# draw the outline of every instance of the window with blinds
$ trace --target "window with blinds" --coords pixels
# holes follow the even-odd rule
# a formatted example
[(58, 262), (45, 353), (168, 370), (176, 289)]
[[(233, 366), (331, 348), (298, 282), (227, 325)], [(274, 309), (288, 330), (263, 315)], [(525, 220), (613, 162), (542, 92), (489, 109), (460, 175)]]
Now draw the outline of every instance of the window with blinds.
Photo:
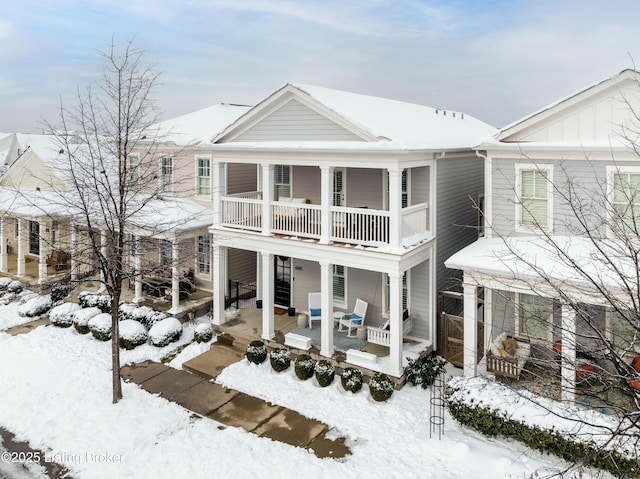
[(276, 201), (282, 198), (291, 198), (290, 177), (290, 169), (289, 165), (275, 165), (275, 195)]
[(342, 304), (346, 303), (346, 294), (345, 267), (342, 265), (337, 265), (333, 264), (333, 302)]

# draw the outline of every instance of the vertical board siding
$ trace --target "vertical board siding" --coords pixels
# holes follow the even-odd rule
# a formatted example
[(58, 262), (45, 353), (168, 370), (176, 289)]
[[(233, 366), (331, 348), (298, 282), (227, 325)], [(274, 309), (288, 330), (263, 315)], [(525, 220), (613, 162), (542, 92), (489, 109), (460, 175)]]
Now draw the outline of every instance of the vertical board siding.
[(431, 331), (432, 303), (432, 287), (429, 280), (430, 272), (430, 261), (426, 260), (410, 270), (410, 312), (413, 323), (412, 329), (409, 335), (424, 339), (430, 340), (434, 339)]
[(436, 259), (436, 287), (438, 291), (452, 289), (460, 291), (461, 272), (449, 269), (444, 266), (444, 261), (461, 249), (477, 240), (477, 219), (478, 215), (473, 203), (484, 190), (484, 162), (479, 158), (470, 156), (457, 158), (445, 158), (437, 161), (436, 172), (436, 211), (432, 212), (436, 215), (437, 254)]
[(296, 100), (292, 99), (281, 107), (237, 137), (234, 141), (239, 142), (264, 141), (290, 141), (309, 140), (332, 141), (362, 141), (362, 139), (326, 117), (311, 109)]

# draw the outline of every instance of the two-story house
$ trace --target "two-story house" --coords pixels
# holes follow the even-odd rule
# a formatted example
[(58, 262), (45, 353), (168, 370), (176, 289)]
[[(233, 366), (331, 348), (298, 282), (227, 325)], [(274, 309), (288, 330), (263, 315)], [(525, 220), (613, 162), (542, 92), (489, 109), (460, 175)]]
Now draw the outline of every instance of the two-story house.
[[(429, 342), (435, 337), (436, 293), (451, 275), (443, 266), (444, 258), (477, 238), (477, 232), (457, 226), (470, 224), (477, 218), (468, 196), (475, 198), (483, 191), (482, 164), (469, 147), (496, 130), (467, 114), (313, 86), (287, 84), (266, 98), (213, 139), (213, 199), (214, 221), (211, 229), (214, 252), (214, 323), (224, 324), (224, 298), (231, 253), (240, 249), (256, 254), (258, 295), (262, 302), (262, 339), (271, 340), (274, 336), (274, 306), (308, 311), (308, 292), (320, 292), (321, 336), (320, 355), (330, 357), (334, 351), (333, 331), (336, 314), (353, 311), (357, 298), (368, 304), (364, 325), (381, 327), (388, 319), (390, 338), (388, 363), (365, 366), (400, 378), (403, 366), (403, 317), (410, 313), (413, 323), (411, 335)], [(235, 164), (250, 165), (256, 170), (255, 183), (244, 191), (229, 191), (232, 168)]]
[(548, 106), (504, 128), (475, 147), (485, 164), (484, 236), (452, 256), (445, 263), (447, 267), (464, 272), (464, 373), (470, 375), (478, 374), (478, 322), (484, 322), (484, 344), (489, 345), (501, 332), (528, 341), (533, 358), (560, 357), (562, 397), (569, 400), (574, 398), (577, 377), (581, 375), (580, 354), (585, 351), (590, 357), (606, 358), (613, 349), (623, 358), (638, 355), (638, 321), (634, 314), (624, 314), (638, 299), (638, 261), (634, 259), (638, 236), (637, 221), (640, 217), (640, 161), (637, 150), (638, 116), (640, 109), (640, 90), (637, 71), (627, 70)]

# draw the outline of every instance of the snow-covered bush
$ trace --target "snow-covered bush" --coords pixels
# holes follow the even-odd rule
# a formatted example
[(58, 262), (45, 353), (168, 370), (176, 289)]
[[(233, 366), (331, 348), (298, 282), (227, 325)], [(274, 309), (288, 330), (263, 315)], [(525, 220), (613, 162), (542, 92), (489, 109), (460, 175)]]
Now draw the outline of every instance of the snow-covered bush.
[(133, 314), (136, 309), (138, 309), (138, 305), (131, 303), (123, 302), (119, 304), (118, 311), (118, 317), (119, 321), (129, 320), (133, 319)]
[(386, 401), (390, 398), (393, 393), (395, 386), (394, 382), (385, 374), (381, 373), (375, 373), (369, 383), (369, 389), (371, 396), (375, 401), (382, 402)]
[(51, 323), (55, 326), (65, 328), (70, 327), (73, 323), (75, 312), (81, 309), (77, 303), (66, 302), (52, 308), (49, 314), (49, 318)]
[(17, 312), (20, 316), (27, 317), (34, 317), (42, 315), (51, 309), (52, 306), (51, 295), (42, 295), (34, 294), (32, 295), (26, 296), (21, 300), (21, 304), (17, 307)]
[(139, 321), (128, 319), (119, 322), (118, 329), (118, 342), (119, 346), (125, 349), (130, 350), (142, 344), (146, 343), (149, 335), (145, 327)]
[(289, 351), (284, 348), (277, 348), (272, 350), (270, 354), (270, 362), (273, 369), (277, 372), (281, 372), (289, 368), (291, 362), (290, 355)]
[(11, 278), (7, 277), (1, 277), (0, 280), (0, 292), (8, 290), (7, 289), (9, 284), (13, 281)]
[(331, 361), (324, 359), (320, 359), (315, 365), (315, 376), (318, 383), (321, 387), (325, 387), (330, 385), (333, 381), (335, 376), (335, 368)]
[(341, 376), (341, 384), (344, 389), (353, 393), (355, 393), (361, 390), (363, 383), (363, 374), (360, 370), (350, 367), (346, 367)]
[(112, 327), (112, 319), (110, 313), (101, 313), (89, 319), (88, 324), (89, 329), (94, 338), (101, 341), (107, 341), (111, 339)]
[(267, 349), (265, 344), (262, 341), (256, 340), (250, 343), (247, 347), (246, 352), (246, 356), (249, 361), (255, 364), (260, 364), (266, 360), (267, 354)]
[(434, 354), (429, 355), (424, 355), (416, 359), (409, 360), (408, 365), (404, 368), (404, 372), (407, 382), (415, 386), (419, 386), (424, 389), (433, 384), (437, 376), (441, 374), (445, 370), (446, 360), (443, 358)]
[(109, 313), (111, 309), (111, 296), (109, 295), (98, 293), (99, 292), (82, 291), (78, 296), (78, 301), (81, 307), (85, 308), (88, 307), (98, 307), (101, 311), (105, 313)]
[(179, 339), (182, 333), (182, 324), (176, 317), (168, 317), (158, 322), (151, 327), (149, 331), (149, 337), (153, 345), (160, 347), (165, 346)]
[(308, 380), (313, 376), (315, 368), (315, 362), (311, 356), (307, 354), (302, 354), (297, 356), (295, 361), (294, 368), (295, 373), (297, 377), (301, 380)]
[(213, 332), (210, 323), (201, 323), (196, 326), (194, 333), (194, 340), (199, 343), (203, 343), (211, 341), (213, 337)]
[(72, 319), (74, 327), (78, 333), (82, 334), (86, 334), (90, 332), (88, 324), (89, 320), (94, 317), (102, 313), (100, 309), (96, 307), (89, 307), (87, 308), (82, 308), (75, 312)]
[(15, 293), (20, 293), (24, 288), (24, 287), (23, 283), (17, 280), (14, 280), (10, 281), (6, 288), (8, 292)]
[(131, 319), (139, 322), (146, 327), (145, 328), (149, 329), (155, 324), (163, 319), (167, 318), (167, 315), (161, 312), (156, 311), (151, 308), (147, 306), (142, 306), (132, 311), (132, 315)]
[(69, 294), (72, 289), (69, 283), (55, 283), (51, 288), (51, 299), (53, 304), (58, 304), (64, 300)]
[(18, 298), (18, 294), (16, 293), (6, 291), (5, 290), (0, 297), (0, 305), (6, 305), (12, 302)]

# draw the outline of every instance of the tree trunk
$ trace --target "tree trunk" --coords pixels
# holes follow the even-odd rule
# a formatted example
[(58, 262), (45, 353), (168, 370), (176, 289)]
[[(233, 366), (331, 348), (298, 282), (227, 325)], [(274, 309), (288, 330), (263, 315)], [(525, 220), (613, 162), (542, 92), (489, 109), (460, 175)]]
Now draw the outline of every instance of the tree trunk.
[(118, 337), (119, 337), (118, 309), (119, 303), (119, 294), (114, 293), (112, 299), (111, 307), (112, 329), (112, 336), (111, 340), (112, 350), (112, 374), (113, 404), (117, 403), (122, 397), (122, 391), (120, 371), (120, 363)]

